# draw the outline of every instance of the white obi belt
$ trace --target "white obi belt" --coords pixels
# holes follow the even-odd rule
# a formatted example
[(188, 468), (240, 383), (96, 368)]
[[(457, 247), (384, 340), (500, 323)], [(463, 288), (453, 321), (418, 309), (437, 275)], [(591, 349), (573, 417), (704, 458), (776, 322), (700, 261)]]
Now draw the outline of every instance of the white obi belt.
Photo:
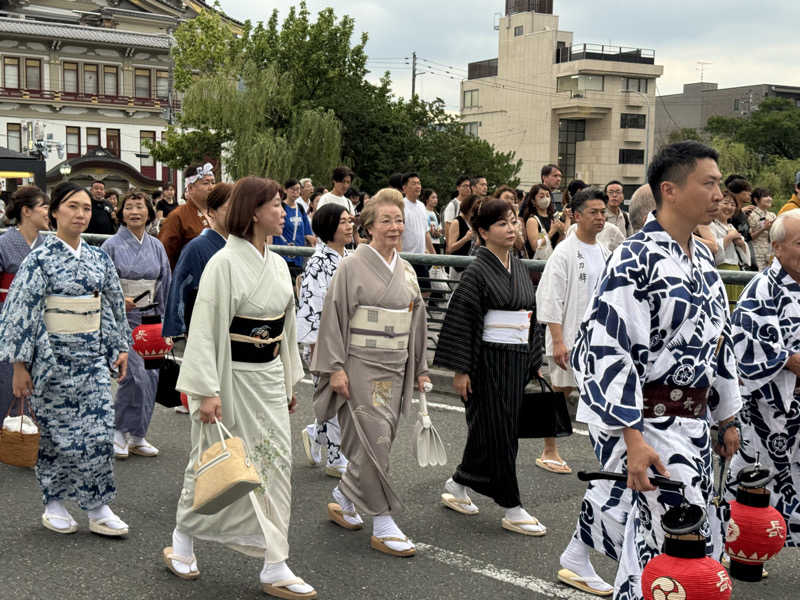
[(99, 330), (101, 321), (101, 299), (99, 295), (75, 296), (66, 296), (52, 295), (45, 298), (45, 307), (44, 320), (47, 331), (51, 334), (70, 334), (91, 333)]
[(407, 349), (412, 318), (412, 307), (400, 309), (391, 309), (369, 306), (359, 306), (352, 317), (350, 327), (350, 345), (358, 347), (391, 350), (402, 350)]
[(488, 310), (484, 318), (482, 340), (486, 342), (508, 344), (527, 344), (529, 335), (530, 323), (532, 312), (525, 310), (514, 311), (500, 310)]
[(158, 280), (144, 279), (139, 279), (135, 280), (120, 278), (120, 282), (124, 296), (130, 298), (134, 299), (137, 306), (145, 306), (155, 302), (155, 291)]

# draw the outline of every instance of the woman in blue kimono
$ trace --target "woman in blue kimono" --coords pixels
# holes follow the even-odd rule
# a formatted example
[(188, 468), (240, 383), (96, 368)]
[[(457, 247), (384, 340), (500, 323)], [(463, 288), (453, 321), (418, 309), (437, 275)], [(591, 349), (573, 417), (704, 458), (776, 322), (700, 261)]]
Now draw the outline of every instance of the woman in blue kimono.
[[(48, 211), (47, 206), (49, 201), (46, 195), (37, 186), (25, 186), (18, 189), (12, 196), (6, 208), (6, 216), (15, 226), (8, 229), (0, 238), (0, 310), (1, 310), (12, 281), (22, 262), (32, 249), (40, 245), (44, 239), (40, 232), (49, 229)], [(0, 427), (13, 402), (12, 383), (13, 369), (10, 362), (0, 362)]]
[[(145, 229), (155, 218), (155, 211), (149, 198), (142, 192), (133, 192), (123, 197), (117, 211), (117, 218), (121, 225), (117, 233), (100, 246), (112, 259), (119, 275), (125, 300), (129, 327), (133, 329), (141, 324), (143, 312), (138, 308), (156, 304), (152, 310), (147, 310), (145, 314), (163, 314), (171, 277), (171, 271), (164, 247), (158, 239), (146, 233)], [(145, 437), (152, 416), (158, 382), (158, 370), (145, 368), (144, 358), (134, 352), (129, 354), (128, 365), (128, 376), (120, 382), (115, 401), (115, 425), (114, 452), (116, 459), (126, 459), (130, 453), (146, 457), (155, 457), (159, 450), (147, 441)]]
[(56, 228), (56, 236), (50, 236), (23, 261), (9, 291), (0, 320), (0, 359), (13, 363), (13, 394), (19, 398), (30, 398), (41, 435), (36, 473), (46, 507), (41, 519), (44, 527), (58, 533), (74, 533), (78, 526), (63, 504), (63, 500), (73, 500), (88, 513), (90, 531), (101, 535), (118, 536), (127, 534), (129, 528), (108, 506), (116, 494), (113, 472), (113, 410), (110, 385), (111, 372), (125, 378), (130, 332), (125, 316), (124, 301), (118, 277), (111, 259), (99, 249), (90, 246), (80, 237), (89, 225), (92, 207), (88, 192), (68, 181), (54, 189), (49, 210), (50, 221)]

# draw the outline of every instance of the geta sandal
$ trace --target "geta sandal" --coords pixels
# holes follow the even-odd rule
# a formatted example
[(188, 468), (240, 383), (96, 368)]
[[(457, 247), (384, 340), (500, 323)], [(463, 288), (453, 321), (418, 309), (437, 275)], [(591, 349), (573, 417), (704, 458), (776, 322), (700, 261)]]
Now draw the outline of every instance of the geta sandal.
[(363, 528), (363, 523), (351, 523), (344, 519), (344, 515), (351, 517), (359, 516), (355, 511), (346, 511), (337, 503), (329, 503), (327, 506), (328, 517), (332, 522), (345, 529), (355, 531)]
[(372, 548), (388, 555), (399, 557), (410, 557), (416, 554), (416, 549), (413, 547), (401, 551), (395, 550), (388, 546), (385, 542), (390, 541), (406, 543), (411, 543), (407, 537), (387, 537), (379, 538), (373, 535), (370, 544)]
[(292, 585), (306, 585), (303, 579), (295, 577), (291, 579), (283, 580), (272, 583), (262, 583), (262, 591), (269, 595), (287, 600), (306, 599), (312, 599), (317, 597), (317, 591), (312, 589), (312, 591), (304, 594), (293, 592), (287, 588)]
[[(546, 535), (546, 528), (537, 519), (533, 518), (529, 520), (513, 521), (504, 517), (501, 521), (502, 528), (517, 533), (524, 535), (537, 537)], [(533, 531), (523, 528), (522, 525), (540, 525), (543, 529), (539, 531)]]
[[(441, 503), (445, 506), (459, 513), (467, 515), (477, 515), (479, 512), (478, 506), (474, 505), (469, 497), (465, 499), (460, 499), (449, 493), (443, 493), (441, 496)], [(472, 506), (476, 509), (473, 511), (467, 510), (464, 506)]]
[(565, 568), (563, 568), (558, 571), (557, 577), (559, 581), (584, 592), (601, 597), (607, 597), (613, 594), (614, 588), (603, 590), (594, 587), (590, 584), (605, 583), (598, 577), (589, 578), (581, 577), (574, 572)]
[(196, 563), (196, 557), (193, 555), (190, 557), (179, 556), (173, 552), (173, 546), (163, 548), (162, 553), (167, 569), (177, 577), (186, 580), (193, 580), (198, 578), (200, 574), (198, 569), (191, 570), (187, 573), (183, 573), (177, 570), (172, 563), (172, 561), (178, 562), (185, 565), (191, 569), (192, 565)]

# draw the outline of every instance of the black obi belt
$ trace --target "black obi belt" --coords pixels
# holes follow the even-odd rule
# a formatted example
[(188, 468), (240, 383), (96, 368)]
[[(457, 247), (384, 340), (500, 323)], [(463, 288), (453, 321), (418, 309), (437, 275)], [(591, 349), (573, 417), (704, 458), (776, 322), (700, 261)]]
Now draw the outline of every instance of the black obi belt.
[(236, 362), (259, 363), (265, 363), (274, 360), (279, 354), (281, 341), (283, 337), (285, 313), (271, 319), (257, 319), (235, 316), (229, 328), (231, 343), (231, 359)]

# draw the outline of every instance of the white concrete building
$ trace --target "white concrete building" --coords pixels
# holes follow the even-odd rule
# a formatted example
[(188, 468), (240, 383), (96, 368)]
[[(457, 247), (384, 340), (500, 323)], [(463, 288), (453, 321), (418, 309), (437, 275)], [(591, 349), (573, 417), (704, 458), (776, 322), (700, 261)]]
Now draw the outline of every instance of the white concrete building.
[(590, 184), (602, 185), (615, 178), (624, 183), (628, 198), (633, 189), (645, 181), (646, 164), (653, 151), (656, 79), (663, 73), (663, 67), (656, 64), (653, 50), (573, 43), (573, 33), (559, 30), (552, 0), (506, 0), (506, 12), (499, 22), (498, 58), (468, 64), (468, 79), (461, 82), (461, 116), (467, 131), (484, 139), (501, 151), (512, 151), (523, 160), (521, 187), (527, 187), (540, 182), (540, 168), (547, 163), (557, 163), (564, 173), (564, 186), (572, 179), (581, 179)]

